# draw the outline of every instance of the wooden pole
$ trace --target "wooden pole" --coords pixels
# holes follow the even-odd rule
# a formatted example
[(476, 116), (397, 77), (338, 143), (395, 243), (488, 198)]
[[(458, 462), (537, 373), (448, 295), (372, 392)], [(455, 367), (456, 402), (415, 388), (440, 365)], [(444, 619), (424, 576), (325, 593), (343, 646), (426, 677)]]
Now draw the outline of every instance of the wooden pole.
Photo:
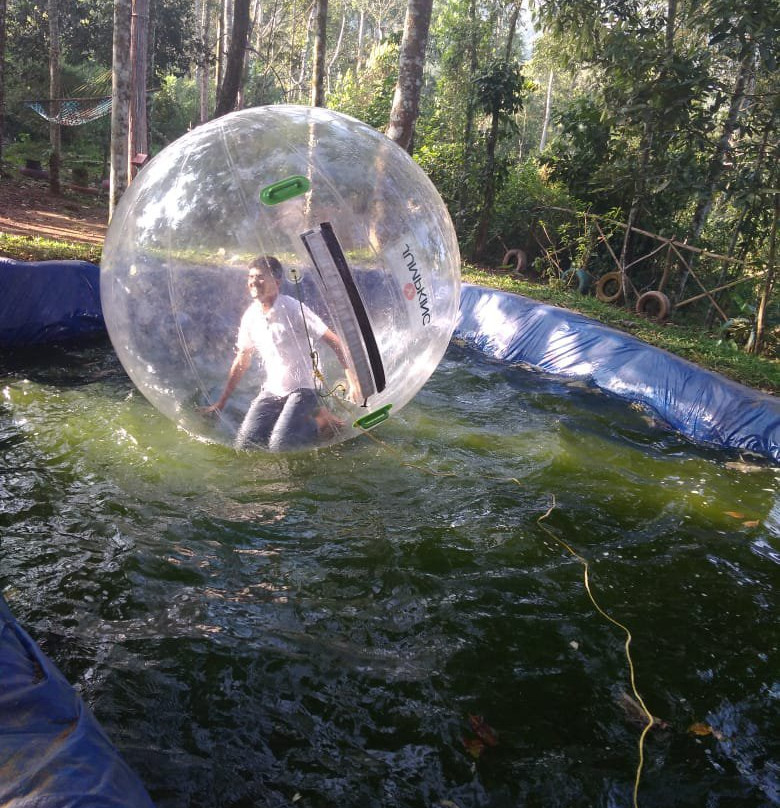
[(767, 275), (758, 308), (756, 320), (756, 337), (753, 347), (753, 353), (758, 354), (761, 349), (764, 339), (766, 315), (766, 311), (774, 283), (776, 268), (778, 222), (780, 218), (780, 193), (774, 192), (773, 221), (770, 242)]
[[(49, 112), (50, 118), (56, 119), (61, 114), (61, 101), (62, 95), (61, 86), (60, 63), (59, 7), (57, 0), (50, 0), (48, 5), (50, 41), (49, 60), (50, 94)], [(61, 127), (57, 120), (51, 120), (49, 126), (50, 145), (49, 168), (49, 185), (51, 193), (57, 195), (61, 193), (60, 175), (61, 153)]]
[(130, 52), (131, 0), (114, 0), (114, 21), (113, 44), (110, 167), (109, 216), (110, 219), (120, 198), (127, 186), (128, 176), (128, 125), (131, 79)]
[(148, 135), (146, 95), (147, 45), (148, 40), (149, 0), (132, 0), (130, 43), (131, 79), (129, 122), (128, 166), (128, 178), (130, 182), (148, 155)]
[(686, 269), (688, 274), (692, 277), (710, 301), (712, 305), (724, 320), (724, 322), (730, 318), (726, 315), (718, 305), (716, 300), (712, 295), (700, 281), (690, 265), (682, 256), (674, 246), (673, 248), (678, 257), (682, 262)]
[(695, 302), (704, 298), (711, 294), (724, 290), (749, 281), (756, 281), (758, 278), (748, 277), (743, 277), (741, 278), (719, 286), (712, 289), (708, 292), (704, 292), (677, 303), (675, 307), (679, 308), (688, 304)]

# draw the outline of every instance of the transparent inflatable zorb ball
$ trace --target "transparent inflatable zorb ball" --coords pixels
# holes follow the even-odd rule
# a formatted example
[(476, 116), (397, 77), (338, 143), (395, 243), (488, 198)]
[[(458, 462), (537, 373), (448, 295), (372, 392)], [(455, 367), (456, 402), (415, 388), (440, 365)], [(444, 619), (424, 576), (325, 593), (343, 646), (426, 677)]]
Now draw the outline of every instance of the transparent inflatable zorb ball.
[(459, 306), (460, 258), (454, 230), (443, 201), (423, 172), (402, 149), (372, 128), (352, 118), (319, 108), (274, 106), (238, 111), (196, 128), (163, 150), (134, 178), (112, 217), (101, 264), (101, 294), (104, 316), (113, 345), (132, 380), (153, 405), (187, 431), (205, 439), (245, 448), (281, 451), (325, 445), (353, 437), (391, 417), (416, 394), (439, 363), (452, 334)]

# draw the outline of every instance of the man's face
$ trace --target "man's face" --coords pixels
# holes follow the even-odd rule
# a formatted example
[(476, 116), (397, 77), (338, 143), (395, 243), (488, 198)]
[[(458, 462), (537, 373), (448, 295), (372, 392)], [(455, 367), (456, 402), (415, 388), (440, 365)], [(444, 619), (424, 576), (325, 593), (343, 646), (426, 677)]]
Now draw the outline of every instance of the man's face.
[(252, 298), (262, 302), (273, 301), (278, 294), (279, 286), (270, 269), (264, 267), (259, 268), (250, 268), (248, 275), (248, 287)]

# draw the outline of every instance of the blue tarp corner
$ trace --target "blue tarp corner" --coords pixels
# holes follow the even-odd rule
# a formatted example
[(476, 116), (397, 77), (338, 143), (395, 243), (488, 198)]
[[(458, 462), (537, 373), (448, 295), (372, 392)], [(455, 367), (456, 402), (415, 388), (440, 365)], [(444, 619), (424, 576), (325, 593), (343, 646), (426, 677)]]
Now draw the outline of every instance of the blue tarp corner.
[(4, 599), (0, 595), (0, 805), (6, 808), (154, 808), (151, 800), (141, 783), (122, 759), (80, 697), (14, 618)]
[(589, 380), (603, 390), (646, 407), (673, 428), (693, 441), (721, 448), (750, 452), (780, 463), (780, 403), (774, 396), (746, 387), (624, 333), (579, 314), (506, 292), (466, 284), (462, 287), (460, 313), (454, 336), (498, 360), (527, 364), (553, 374)]
[(29, 347), (60, 342), (71, 342), (95, 337), (105, 333), (99, 290), (99, 266), (86, 261), (54, 261), (26, 262), (0, 257), (0, 348)]

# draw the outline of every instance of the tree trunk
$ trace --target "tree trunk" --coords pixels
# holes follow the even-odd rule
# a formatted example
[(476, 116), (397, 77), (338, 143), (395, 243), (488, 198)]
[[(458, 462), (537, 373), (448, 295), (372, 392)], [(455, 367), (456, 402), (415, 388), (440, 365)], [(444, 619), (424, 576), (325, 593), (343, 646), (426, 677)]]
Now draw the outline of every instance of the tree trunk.
[(512, 53), (517, 24), (521, 7), (521, 1), (519, 0), (514, 4), (507, 28), (508, 28), (506, 48), (505, 49), (505, 61), (508, 62), (512, 59)]
[(232, 30), (223, 79), (219, 89), (214, 118), (219, 117), (230, 112), (235, 108), (242, 76), (245, 50), (247, 45), (250, 17), (250, 0), (235, 0)]
[(110, 167), (109, 220), (113, 215), (114, 210), (127, 186), (128, 179), (129, 123), (129, 114), (132, 70), (130, 56), (131, 0), (114, 0), (113, 60), (112, 71), (112, 93)]
[(220, 0), (216, 42), (215, 86), (219, 88), (223, 83), (226, 66), (229, 36), (230, 26), (230, 0)]
[(261, 0), (254, 0), (250, 18), (247, 36), (247, 41), (242, 62), (241, 77), (237, 99), (237, 108), (242, 110), (245, 106), (245, 91), (249, 68), (250, 59), (253, 49), (253, 40), (256, 28), (259, 27), (259, 22), (262, 15)]
[(470, 29), (470, 34), (468, 42), (468, 65), (466, 117), (463, 136), (464, 152), (463, 162), (464, 174), (457, 193), (456, 230), (462, 233), (467, 213), (467, 206), (466, 202), (469, 192), (468, 177), (473, 165), (475, 157), (474, 138), (474, 124), (477, 106), (473, 81), (478, 69), (478, 40), (479, 36), (476, 9), (476, 0), (470, 0), (468, 8), (468, 17)]
[(343, 40), (343, 37), (346, 25), (346, 12), (343, 12), (339, 34), (332, 56), (327, 66), (326, 76), (327, 90), (330, 91), (330, 76), (334, 65), (340, 53)]
[[(751, 194), (752, 200), (743, 202), (742, 210), (735, 226), (733, 226), (727, 255), (744, 261), (752, 248), (754, 241), (763, 229), (753, 226), (754, 218), (759, 214), (757, 209), (764, 207), (763, 198), (760, 194)], [(774, 122), (770, 117), (766, 122), (764, 133), (752, 168), (750, 172), (754, 179), (754, 187), (757, 191), (761, 187), (775, 187), (777, 169), (770, 170), (768, 178), (763, 179), (765, 164), (768, 158), (776, 167), (779, 148), (775, 148), (773, 153), (767, 154), (770, 140), (776, 136)], [(705, 319), (705, 325), (709, 330), (714, 319), (715, 307), (711, 304), (708, 309)], [(720, 271), (715, 285), (719, 287), (725, 282), (727, 266), (723, 265)], [(740, 249), (736, 250), (739, 243)]]
[(363, 65), (363, 52), (364, 40), (365, 18), (365, 9), (361, 8), (359, 12), (359, 22), (357, 44), (356, 65), (355, 69), (357, 75), (359, 75)]
[(551, 116), (551, 104), (553, 81), (554, 74), (552, 70), (550, 70), (547, 89), (544, 114), (539, 145), (539, 152), (543, 151), (546, 145), (548, 133), (549, 124)]
[[(495, 155), (497, 146), (500, 121), (500, 109), (496, 107), (491, 112), (491, 124), (486, 143), (486, 152), (485, 175), (483, 202), (474, 249), (474, 260), (480, 260), (488, 243), (488, 233), (494, 207), (496, 187)], [(520, 9), (520, 2), (514, 6), (509, 22), (505, 55), (505, 63), (510, 63), (516, 27)]]
[[(60, 48), (58, 0), (49, 0), (48, 7), (50, 42), (49, 58), (50, 98), (50, 108), (49, 113), (51, 117), (58, 117), (61, 112), (61, 103)], [(61, 125), (56, 122), (49, 122), (49, 135), (51, 152), (49, 158), (49, 185), (51, 193), (57, 195), (61, 193), (60, 174), (61, 152)]]
[(313, 70), (311, 85), (311, 105), (317, 107), (324, 107), (324, 92), (325, 62), (327, 38), (326, 32), (327, 24), (328, 0), (316, 0), (314, 49)]
[[(694, 244), (698, 241), (711, 211), (718, 181), (722, 174), (726, 156), (732, 149), (731, 141), (739, 122), (739, 114), (744, 101), (746, 84), (754, 64), (754, 54), (751, 49), (741, 61), (731, 98), (729, 110), (714, 152), (710, 161), (704, 188), (700, 193), (692, 219), (687, 241)], [(689, 273), (686, 269), (682, 275), (678, 294), (678, 298), (682, 300)]]
[(196, 11), (198, 22), (198, 31), (199, 51), (196, 69), (196, 83), (199, 95), (199, 122), (204, 123), (208, 120), (209, 114), (208, 106), (209, 96), (210, 73), (208, 65), (208, 58), (211, 48), (209, 40), (210, 8), (210, 0), (198, 0), (199, 7)]
[(129, 116), (128, 179), (130, 182), (144, 160), (139, 155), (149, 155), (146, 95), (146, 84), (149, 22), (149, 0), (132, 0), (130, 59), (132, 75)]
[(639, 169), (636, 176), (636, 182), (619, 261), (620, 282), (621, 290), (624, 302), (628, 302), (628, 286), (625, 268), (630, 263), (631, 247), (631, 240), (633, 228), (637, 225), (646, 195), (646, 179), (650, 164), (654, 138), (654, 123), (651, 109), (647, 108), (644, 114), (644, 122), (640, 147), (641, 156)]
[(495, 200), (495, 152), (497, 143), (500, 118), (498, 112), (494, 111), (491, 118), (491, 124), (486, 143), (485, 179), (482, 211), (478, 227), (474, 250), (474, 260), (480, 260), (487, 245), (487, 237)]
[(415, 126), (419, 113), (419, 103), (423, 80), (423, 74), (433, 0), (409, 0), (406, 15), (399, 62), (399, 73), (386, 136), (411, 153)]
[(4, 68), (5, 64), (6, 30), (7, 0), (0, 0), (0, 176), (2, 173), (2, 167), (4, 134), (5, 85), (5, 72)]
[(665, 47), (667, 60), (672, 60), (674, 53), (674, 44), (676, 24), (678, 0), (668, 0), (667, 5), (667, 9), (665, 35)]
[(753, 351), (757, 356), (761, 351), (764, 339), (766, 312), (772, 294), (776, 272), (777, 256), (777, 238), (778, 220), (780, 216), (780, 193), (773, 193), (774, 201), (774, 210), (772, 228), (770, 235), (770, 243), (767, 272), (761, 298), (759, 302), (756, 319), (756, 336), (753, 346)]
[[(300, 66), (297, 79), (294, 78), (291, 72), (291, 82), (295, 90), (296, 97), (299, 102), (302, 98), (302, 90), (308, 67), (308, 58), (309, 44), (316, 8), (315, 4), (312, 4), (308, 15), (304, 43), (301, 49)], [(293, 57), (293, 48), (291, 48), (291, 61)], [(292, 72), (292, 60), (291, 62), (291, 70)], [(293, 42), (295, 41), (293, 36)]]

